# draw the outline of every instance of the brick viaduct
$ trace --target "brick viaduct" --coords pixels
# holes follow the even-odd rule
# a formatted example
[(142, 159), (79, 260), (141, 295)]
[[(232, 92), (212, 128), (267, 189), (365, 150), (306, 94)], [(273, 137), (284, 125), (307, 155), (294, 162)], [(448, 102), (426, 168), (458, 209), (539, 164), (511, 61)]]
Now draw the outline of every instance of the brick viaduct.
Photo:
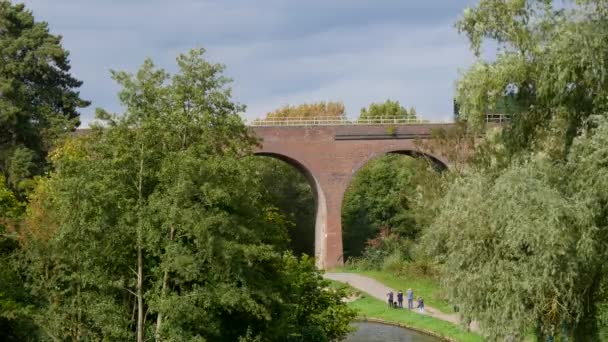
[[(261, 140), (261, 144), (255, 154), (278, 158), (292, 165), (301, 171), (311, 184), (316, 202), (315, 255), (317, 266), (323, 269), (329, 269), (343, 264), (343, 255), (341, 215), (343, 196), (354, 175), (359, 168), (374, 157), (388, 153), (398, 153), (416, 156), (423, 154), (416, 148), (415, 139), (429, 139), (434, 128), (448, 128), (451, 124), (413, 124), (396, 126), (378, 125), (297, 126), (288, 126), (250, 127)], [(442, 155), (426, 155), (440, 166), (447, 167), (447, 161)]]

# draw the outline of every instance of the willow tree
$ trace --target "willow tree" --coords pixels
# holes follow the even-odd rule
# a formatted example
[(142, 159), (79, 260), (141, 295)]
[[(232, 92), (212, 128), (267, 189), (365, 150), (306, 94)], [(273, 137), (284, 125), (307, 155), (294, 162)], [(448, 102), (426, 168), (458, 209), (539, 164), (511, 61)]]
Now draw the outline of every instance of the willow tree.
[(465, 318), (478, 320), (484, 334), (492, 340), (500, 340), (512, 336), (521, 341), (533, 328), (538, 328), (539, 335), (576, 335), (580, 341), (592, 340), (597, 332), (581, 324), (593, 310), (594, 303), (590, 300), (597, 285), (592, 280), (598, 276), (598, 266), (602, 264), (605, 253), (602, 247), (605, 241), (593, 218), (592, 210), (579, 195), (568, 193), (560, 185), (564, 176), (550, 161), (542, 157), (534, 157), (530, 160), (513, 165), (497, 178), (476, 171), (456, 181), (447, 193), (437, 217), (425, 238), (426, 244), (440, 257), (444, 284), (453, 302), (460, 305)]
[(451, 186), (441, 204), (438, 216), (424, 236), (425, 244), (438, 259), (443, 267), (444, 283), (453, 301), (461, 305), (465, 317), (478, 320), (484, 333), (494, 339), (512, 336), (522, 338), (535, 326), (539, 335), (570, 336), (576, 341), (600, 340), (598, 335), (605, 327), (607, 270), (605, 264), (608, 240), (608, 208), (607, 204), (608, 173), (604, 164), (608, 154), (608, 122), (604, 116), (593, 116), (588, 123), (589, 128), (576, 137), (565, 160), (555, 163), (546, 152), (520, 158), (500, 173), (483, 170), (468, 171)]
[(482, 124), (486, 113), (495, 111), (505, 97), (512, 99), (517, 105), (517, 110), (511, 114), (511, 124), (504, 134), (505, 147), (513, 154), (530, 149), (543, 149), (555, 158), (564, 158), (570, 145), (578, 130), (590, 115), (605, 113), (608, 109), (608, 78), (604, 76), (608, 71), (608, 46), (605, 42), (608, 36), (608, 3), (602, 0), (557, 1), (545, 0), (480, 0), (476, 6), (467, 9), (456, 27), (469, 38), (473, 52), (479, 57), (486, 49), (498, 47), (496, 57), (490, 60), (479, 59), (474, 65), (464, 72), (457, 84), (457, 101), (460, 105), (461, 115), (471, 124), (478, 127)]

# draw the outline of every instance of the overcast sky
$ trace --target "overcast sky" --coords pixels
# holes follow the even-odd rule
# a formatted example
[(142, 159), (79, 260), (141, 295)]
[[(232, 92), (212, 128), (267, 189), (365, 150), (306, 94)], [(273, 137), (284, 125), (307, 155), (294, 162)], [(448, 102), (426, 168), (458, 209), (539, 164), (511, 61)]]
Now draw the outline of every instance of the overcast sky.
[(109, 69), (135, 72), (146, 57), (150, 57), (160, 66), (174, 72), (176, 55), (195, 47), (205, 47), (209, 60), (227, 65), (227, 73), (234, 81), (233, 86), (235, 100), (248, 106), (245, 118), (251, 120), (283, 105), (325, 100), (344, 101), (349, 117), (356, 117), (363, 106), (389, 98), (416, 108), (421, 116), (434, 120), (450, 120), (452, 116), (452, 100), (459, 71), (471, 64), (474, 58), (468, 49), (468, 42), (454, 30), (454, 24), (466, 6), (474, 4), (473, 0), (214, 0), (24, 0), (37, 19), (49, 22), (51, 33), (63, 35), (63, 46), (70, 51), (74, 75), (85, 82), (81, 89), (82, 97), (93, 101), (92, 106), (82, 111), (84, 127), (93, 119), (94, 108), (102, 107), (115, 112), (122, 112), (116, 96), (118, 88), (110, 78)]

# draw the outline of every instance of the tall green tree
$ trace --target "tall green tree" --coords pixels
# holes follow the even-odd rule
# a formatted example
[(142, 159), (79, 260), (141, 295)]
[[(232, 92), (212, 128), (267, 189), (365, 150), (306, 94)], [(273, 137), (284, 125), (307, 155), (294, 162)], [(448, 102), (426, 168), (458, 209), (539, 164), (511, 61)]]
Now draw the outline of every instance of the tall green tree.
[(388, 98), (385, 102), (381, 103), (373, 103), (368, 106), (368, 108), (362, 108), (360, 114), (359, 119), (381, 119), (379, 118), (388, 119), (411, 119), (413, 120), (417, 118), (417, 114), (415, 108), (407, 109), (400, 104), (399, 101), (392, 101)]
[[(287, 336), (303, 336), (313, 323), (318, 337), (323, 341), (343, 336), (353, 315), (340, 300), (341, 293), (330, 292), (316, 301), (292, 296), (298, 285), (290, 281), (293, 277), (311, 277), (305, 288), (319, 292), (325, 285), (309, 259), (296, 259), (285, 252), (288, 240), (286, 221), (264, 202), (259, 179), (247, 158), (255, 141), (239, 117), (244, 107), (232, 101), (222, 65), (208, 63), (202, 56), (204, 50), (194, 50), (177, 58), (179, 72), (172, 76), (147, 61), (135, 75), (114, 71), (113, 76), (122, 87), (119, 97), (128, 110), (121, 116), (98, 111), (105, 124), (93, 128), (89, 135), (68, 142), (53, 155), (55, 171), (35, 195), (41, 197), (42, 212), (50, 212), (51, 220), (38, 220), (33, 209), (27, 252), (31, 291), (44, 300), (35, 318), (47, 335), (55, 339), (167, 340), (232, 341), (249, 338), (273, 341), (285, 340)], [(55, 231), (47, 237), (38, 233), (40, 223)], [(295, 309), (305, 309), (300, 315), (294, 318)]]
[(4, 175), (12, 189), (18, 189), (23, 181), (44, 171), (46, 162), (45, 158), (55, 139), (73, 130), (79, 123), (78, 109), (88, 106), (89, 102), (81, 99), (78, 90), (82, 83), (70, 75), (69, 53), (61, 47), (61, 37), (50, 34), (47, 22), (36, 22), (31, 12), (27, 10), (23, 4), (13, 4), (9, 1), (1, 0), (0, 5), (0, 89), (0, 173)]

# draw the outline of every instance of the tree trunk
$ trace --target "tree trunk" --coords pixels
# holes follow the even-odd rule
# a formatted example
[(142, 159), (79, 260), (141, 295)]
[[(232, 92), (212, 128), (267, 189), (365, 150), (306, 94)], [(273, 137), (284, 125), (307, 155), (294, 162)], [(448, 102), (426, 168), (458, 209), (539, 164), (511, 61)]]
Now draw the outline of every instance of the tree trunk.
[(137, 294), (138, 308), (137, 331), (137, 342), (144, 342), (143, 335), (143, 295), (142, 291), (143, 285), (143, 253), (141, 247), (138, 246), (137, 257), (138, 258), (137, 263), (137, 269), (138, 267), (137, 276)]
[(143, 295), (143, 244), (141, 215), (143, 200), (143, 183), (144, 161), (144, 146), (142, 142), (140, 150), (140, 167), (138, 181), (138, 214), (139, 218), (137, 224), (137, 292), (136, 290), (138, 304), (137, 333), (137, 342), (144, 342), (144, 328)]
[[(162, 318), (162, 312), (159, 310), (157, 317), (156, 328), (155, 337), (156, 341), (160, 341), (160, 334), (163, 316)], [(161, 297), (159, 303), (163, 304), (162, 303), (164, 299), (166, 291), (168, 280), (168, 271), (166, 270), (164, 271), (163, 280), (161, 293)], [(169, 241), (173, 241), (174, 231), (174, 227), (171, 227), (170, 232)]]
[[(161, 306), (165, 298), (168, 285), (168, 272), (169, 271), (165, 270), (163, 275), (163, 279), (161, 292), (159, 304), (160, 302)], [(160, 341), (160, 334), (162, 326), (163, 315), (160, 309), (157, 316), (155, 336), (156, 341)], [(169, 237), (169, 241), (173, 240), (175, 232), (175, 227), (171, 225)], [(186, 135), (183, 131), (182, 138), (182, 144), (180, 150), (184, 150), (186, 145)], [(187, 105), (184, 109), (186, 115), (188, 112)]]

